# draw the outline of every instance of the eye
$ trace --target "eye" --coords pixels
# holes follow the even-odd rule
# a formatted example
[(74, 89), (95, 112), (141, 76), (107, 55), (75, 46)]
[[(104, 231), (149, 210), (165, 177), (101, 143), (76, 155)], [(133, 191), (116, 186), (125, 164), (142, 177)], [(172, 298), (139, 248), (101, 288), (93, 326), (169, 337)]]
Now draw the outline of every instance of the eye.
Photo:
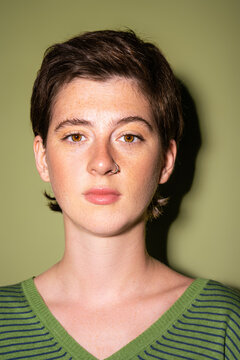
[(139, 136), (131, 134), (124, 134), (126, 135), (122, 135), (119, 139), (121, 141), (127, 143), (132, 143), (140, 141), (144, 140), (143, 139), (143, 138)]
[(74, 142), (80, 142), (82, 140), (83, 136), (84, 135), (78, 134), (73, 134), (71, 135), (70, 136), (71, 140)]
[(81, 142), (86, 139), (85, 136), (79, 133), (75, 133), (68, 135), (64, 137), (64, 140), (69, 140), (67, 141), (72, 142), (76, 143)]

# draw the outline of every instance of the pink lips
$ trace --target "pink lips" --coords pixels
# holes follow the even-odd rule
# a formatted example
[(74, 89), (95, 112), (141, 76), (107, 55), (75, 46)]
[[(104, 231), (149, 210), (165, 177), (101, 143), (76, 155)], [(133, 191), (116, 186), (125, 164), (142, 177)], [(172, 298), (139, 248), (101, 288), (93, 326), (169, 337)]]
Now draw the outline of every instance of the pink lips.
[(120, 195), (120, 193), (115, 190), (108, 188), (93, 188), (84, 193), (84, 195), (86, 200), (94, 204), (101, 205), (106, 205), (111, 204), (115, 202), (119, 199)]

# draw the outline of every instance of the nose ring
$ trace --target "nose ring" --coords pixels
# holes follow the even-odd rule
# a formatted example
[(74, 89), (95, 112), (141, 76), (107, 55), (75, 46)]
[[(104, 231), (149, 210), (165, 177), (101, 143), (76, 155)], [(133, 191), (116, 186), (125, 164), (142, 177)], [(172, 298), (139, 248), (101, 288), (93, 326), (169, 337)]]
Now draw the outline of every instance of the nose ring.
[(120, 170), (118, 165), (115, 161), (114, 163), (115, 167), (115, 170), (111, 170), (112, 175), (113, 174), (118, 174), (116, 173), (120, 172)]

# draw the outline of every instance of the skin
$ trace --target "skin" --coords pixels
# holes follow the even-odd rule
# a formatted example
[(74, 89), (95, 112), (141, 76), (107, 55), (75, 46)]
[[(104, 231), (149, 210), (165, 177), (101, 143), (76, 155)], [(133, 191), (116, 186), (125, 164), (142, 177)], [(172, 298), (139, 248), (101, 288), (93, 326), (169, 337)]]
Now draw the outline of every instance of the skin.
[[(163, 165), (161, 161), (161, 148), (157, 129), (151, 114), (149, 103), (140, 91), (134, 81), (121, 78), (113, 78), (104, 82), (82, 79), (75, 79), (62, 87), (55, 100), (45, 148), (40, 137), (36, 136), (34, 143), (34, 149), (37, 169), (42, 179), (51, 183), (53, 191), (63, 213), (66, 243), (64, 255), (60, 262), (35, 279), (36, 286), (50, 310), (72, 337), (98, 359), (104, 359), (118, 350), (145, 330), (171, 306), (190, 284), (192, 280), (174, 272), (148, 255), (145, 249), (145, 233), (146, 211), (158, 185), (167, 181), (173, 169), (176, 155), (176, 143), (172, 140)], [(103, 205), (90, 203), (85, 195), (88, 189), (97, 188), (112, 188), (119, 193), (116, 201)], [(114, 174), (116, 162), (121, 170)]]

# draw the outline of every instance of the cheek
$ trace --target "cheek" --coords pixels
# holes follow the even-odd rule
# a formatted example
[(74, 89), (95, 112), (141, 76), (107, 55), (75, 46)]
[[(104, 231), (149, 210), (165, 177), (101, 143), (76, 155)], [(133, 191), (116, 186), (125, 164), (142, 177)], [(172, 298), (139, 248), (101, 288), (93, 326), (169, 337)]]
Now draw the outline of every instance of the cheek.
[(50, 182), (54, 193), (56, 197), (62, 196), (69, 191), (69, 187), (74, 185), (73, 184), (73, 173), (77, 170), (76, 165), (74, 167), (74, 163), (75, 162), (70, 159), (66, 160), (65, 158), (63, 162), (63, 157), (60, 152), (54, 151), (56, 152), (51, 152), (51, 154), (47, 156), (48, 169), (49, 173)]
[(130, 187), (129, 191), (133, 191), (135, 194), (135, 199), (138, 203), (138, 201), (143, 201), (150, 204), (152, 198), (154, 195), (156, 190), (159, 183), (160, 176), (161, 170), (161, 165), (160, 158), (159, 154), (155, 154), (152, 152), (153, 156), (151, 157), (147, 154), (142, 155), (139, 159), (135, 164), (135, 166), (128, 166), (129, 172), (129, 178), (131, 178)]

